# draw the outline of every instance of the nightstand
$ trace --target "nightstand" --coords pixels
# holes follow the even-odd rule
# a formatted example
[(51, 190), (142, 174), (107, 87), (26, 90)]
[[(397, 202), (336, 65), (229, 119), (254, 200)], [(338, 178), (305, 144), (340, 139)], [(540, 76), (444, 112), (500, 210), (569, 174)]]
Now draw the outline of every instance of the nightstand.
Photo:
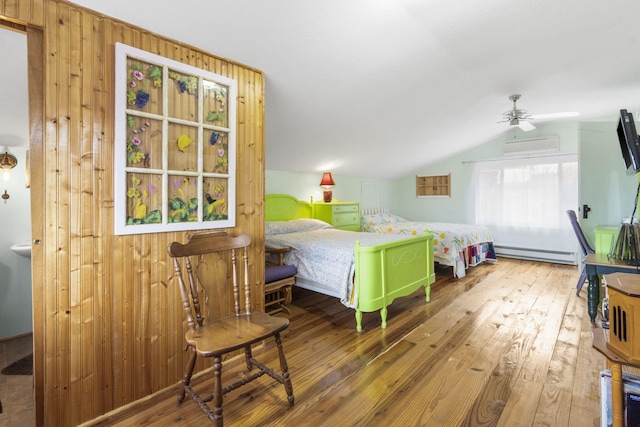
[(339, 202), (336, 201), (328, 203), (321, 202), (313, 203), (313, 218), (319, 219), (328, 223), (338, 229), (353, 231), (361, 231), (360, 222), (360, 206), (359, 202)]

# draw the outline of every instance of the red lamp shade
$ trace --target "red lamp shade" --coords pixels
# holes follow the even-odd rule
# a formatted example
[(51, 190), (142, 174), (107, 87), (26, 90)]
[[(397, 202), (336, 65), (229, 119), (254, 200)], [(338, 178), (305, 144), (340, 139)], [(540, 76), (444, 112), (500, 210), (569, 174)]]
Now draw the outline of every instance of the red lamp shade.
[(324, 172), (320, 185), (321, 186), (327, 188), (328, 188), (335, 185), (335, 183), (330, 172)]
[(332, 198), (332, 192), (329, 188), (335, 185), (335, 183), (330, 172), (324, 172), (323, 176), (321, 180), (320, 186), (326, 188), (326, 189), (323, 194), (324, 198), (324, 202), (328, 203), (331, 202)]

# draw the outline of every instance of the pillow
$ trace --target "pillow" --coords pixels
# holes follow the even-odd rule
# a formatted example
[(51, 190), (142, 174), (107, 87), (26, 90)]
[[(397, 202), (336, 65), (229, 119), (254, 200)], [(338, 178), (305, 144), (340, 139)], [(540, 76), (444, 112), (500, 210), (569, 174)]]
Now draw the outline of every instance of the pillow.
[(376, 225), (393, 223), (402, 222), (406, 222), (407, 220), (399, 216), (393, 214), (387, 213), (382, 213), (378, 214), (374, 214), (364, 215), (361, 218), (361, 225)]
[(402, 217), (392, 214), (386, 214), (389, 221), (391, 223), (408, 222), (408, 220)]
[(329, 229), (334, 228), (329, 224), (320, 220), (308, 218), (303, 218), (287, 221), (266, 221), (265, 235), (285, 234), (299, 232), (310, 231), (320, 229)]

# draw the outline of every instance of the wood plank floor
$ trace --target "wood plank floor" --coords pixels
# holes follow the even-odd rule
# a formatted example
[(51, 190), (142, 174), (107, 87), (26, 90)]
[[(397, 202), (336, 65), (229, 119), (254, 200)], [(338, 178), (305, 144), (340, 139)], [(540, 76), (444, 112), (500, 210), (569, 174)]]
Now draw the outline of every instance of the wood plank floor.
[[(290, 326), (283, 339), (297, 400), (292, 408), (287, 405), (283, 387), (266, 377), (231, 393), (224, 400), (225, 425), (368, 426), (599, 426), (599, 371), (605, 368), (605, 358), (591, 348), (591, 329), (586, 306), (586, 289), (576, 297), (577, 267), (517, 260), (501, 259), (495, 265), (487, 264), (470, 269), (464, 279), (452, 279), (450, 269), (440, 270), (432, 290), (430, 303), (425, 303), (423, 290), (398, 300), (389, 309), (388, 328), (380, 329), (378, 313), (366, 313), (363, 320), (364, 332), (356, 333), (353, 311), (344, 307), (335, 299), (300, 289), (295, 289)], [(188, 401), (178, 406), (173, 388), (148, 401), (144, 408), (137, 407), (93, 421), (89, 425), (131, 426), (206, 425), (206, 420), (194, 402)], [(275, 368), (277, 359), (274, 345), (268, 345), (255, 353)], [(224, 378), (243, 376), (242, 365), (231, 360), (225, 367)], [(193, 384), (208, 384), (200, 380)]]
[[(231, 394), (225, 401), (226, 425), (424, 425), (585, 426), (598, 425), (599, 414), (597, 373), (605, 366), (603, 358), (591, 348), (591, 325), (586, 314), (586, 291), (577, 298), (572, 290), (578, 274), (576, 267), (502, 259), (495, 265), (483, 265), (470, 270), (465, 279), (451, 279), (449, 270), (441, 270), (432, 291), (432, 302), (425, 305), (422, 291), (397, 301), (390, 307), (388, 329), (380, 330), (378, 314), (364, 314), (364, 333), (354, 332), (353, 311), (343, 307), (334, 299), (296, 288), (290, 328), (284, 338), (296, 395), (296, 404), (291, 409), (286, 405), (283, 390), (264, 377), (259, 383), (269, 385), (264, 392), (252, 384)], [(191, 401), (177, 406), (174, 390), (148, 401), (144, 411), (138, 407), (90, 425), (202, 425), (207, 422)], [(4, 404), (4, 413), (0, 415), (0, 425), (33, 425), (33, 408), (30, 376), (0, 376), (0, 397)], [(30, 350), (30, 337), (1, 343), (2, 366), (6, 366)], [(256, 353), (273, 362), (276, 356), (271, 345)], [(242, 375), (241, 367), (230, 361), (227, 376)]]

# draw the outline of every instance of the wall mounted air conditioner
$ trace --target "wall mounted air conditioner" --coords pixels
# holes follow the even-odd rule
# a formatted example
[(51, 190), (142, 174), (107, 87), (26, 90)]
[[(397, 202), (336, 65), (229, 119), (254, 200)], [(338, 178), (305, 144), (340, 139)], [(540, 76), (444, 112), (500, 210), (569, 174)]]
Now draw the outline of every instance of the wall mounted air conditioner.
[(546, 136), (544, 137), (526, 139), (517, 139), (505, 141), (503, 147), (503, 152), (505, 156), (524, 155), (541, 155), (555, 153), (559, 153), (559, 136)]

